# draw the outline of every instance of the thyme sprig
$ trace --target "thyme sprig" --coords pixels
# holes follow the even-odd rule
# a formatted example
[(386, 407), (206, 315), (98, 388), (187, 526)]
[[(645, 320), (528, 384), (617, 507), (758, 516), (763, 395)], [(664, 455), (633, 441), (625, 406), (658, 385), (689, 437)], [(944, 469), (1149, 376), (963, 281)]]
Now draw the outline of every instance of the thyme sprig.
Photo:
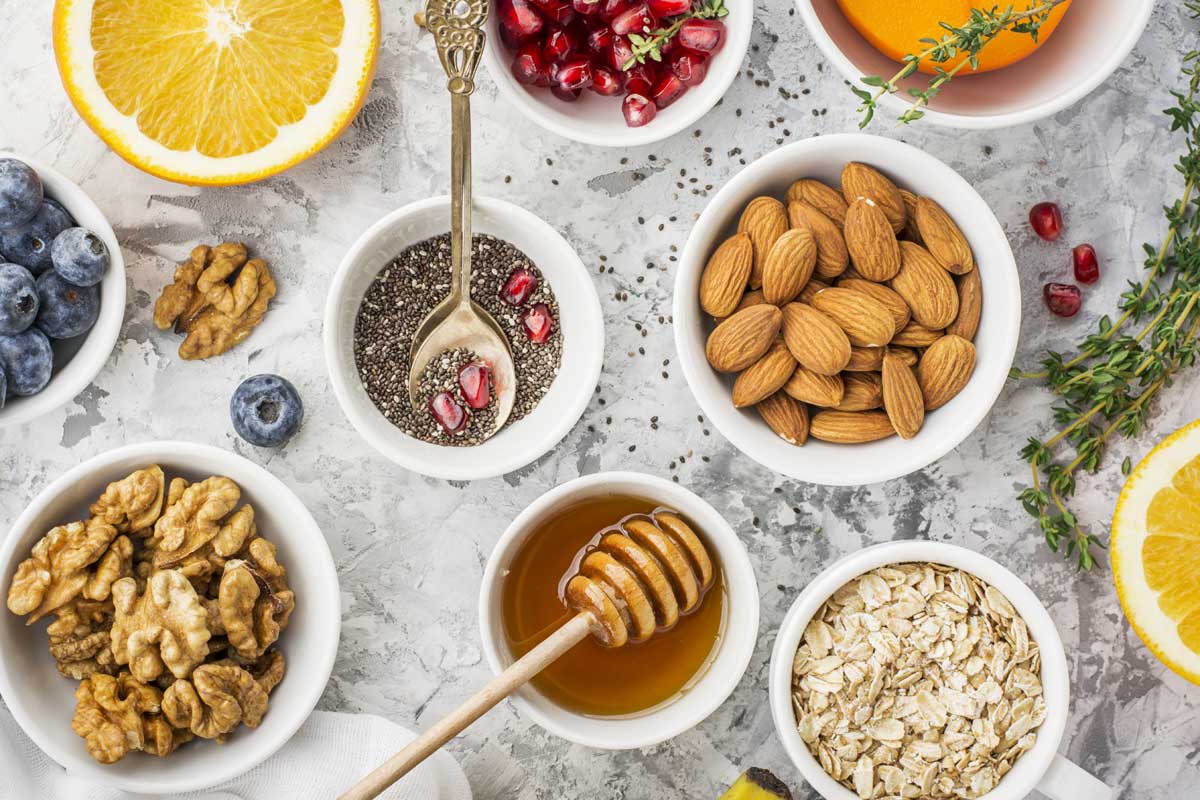
[[(864, 76), (859, 80), (874, 91), (851, 86), (851, 90), (862, 102), (858, 109), (862, 116), (859, 127), (864, 128), (873, 120), (880, 97), (900, 92), (899, 82), (913, 75), (922, 64), (931, 64), (936, 73), (924, 89), (909, 88), (906, 93), (913, 98), (911, 105), (897, 118), (900, 123), (907, 124), (923, 118), (923, 110), (958, 73), (968, 66), (973, 70), (978, 68), (979, 53), (1001, 33), (1006, 31), (1030, 35), (1036, 43), (1041, 28), (1055, 7), (1069, 0), (1027, 0), (1030, 4), (1020, 11), (1010, 4), (1002, 11), (998, 5), (987, 9), (973, 9), (967, 21), (958, 26), (942, 21), (938, 25), (947, 32), (939, 39), (923, 38), (919, 41), (930, 46), (916, 54), (906, 54), (902, 59), (904, 66), (889, 79), (878, 76)], [(966, 56), (948, 69), (941, 66), (961, 53)]]
[[(1183, 133), (1185, 149), (1176, 166), (1185, 184), (1180, 198), (1164, 209), (1167, 231), (1159, 248), (1144, 244), (1146, 276), (1121, 295), (1118, 318), (1101, 317), (1096, 331), (1085, 338), (1078, 354), (1069, 359), (1054, 351), (1047, 351), (1037, 372), (1012, 371), (1012, 378), (1044, 380), (1062, 402), (1052, 410), (1058, 430), (1045, 441), (1032, 436), (1020, 454), (1031, 465), (1032, 483), (1018, 495), (1025, 510), (1034, 517), (1051, 550), (1075, 557), (1079, 570), (1091, 569), (1096, 563), (1093, 548), (1104, 547), (1099, 538), (1085, 530), (1067, 504), (1075, 492), (1077, 471), (1096, 472), (1113, 433), (1131, 438), (1145, 430), (1150, 401), (1182, 371), (1196, 362), (1200, 326), (1200, 50), (1184, 54), (1185, 91), (1172, 93), (1177, 103), (1164, 111), (1171, 120), (1170, 130)], [(1200, 18), (1200, 0), (1189, 0), (1187, 8)], [(1128, 474), (1131, 464), (1126, 457), (1121, 472)], [(1057, 457), (1059, 447), (1074, 451)]]
[(622, 71), (627, 71), (649, 59), (658, 62), (662, 61), (662, 48), (668, 41), (676, 36), (683, 23), (690, 19), (722, 19), (730, 14), (724, 4), (724, 0), (698, 0), (689, 12), (668, 19), (665, 27), (660, 27), (644, 35), (633, 33), (628, 34), (632, 55), (621, 67)]

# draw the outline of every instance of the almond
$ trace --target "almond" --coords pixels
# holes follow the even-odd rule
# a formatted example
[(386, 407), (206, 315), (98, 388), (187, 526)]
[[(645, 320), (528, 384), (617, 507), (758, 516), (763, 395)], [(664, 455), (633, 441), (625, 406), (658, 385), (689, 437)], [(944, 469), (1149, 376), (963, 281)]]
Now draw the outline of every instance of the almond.
[(901, 332), (895, 335), (890, 344), (894, 346), (900, 346), (916, 348), (922, 348), (927, 347), (944, 335), (944, 331), (926, 328), (915, 321), (910, 321)]
[(780, 306), (793, 300), (812, 276), (817, 257), (817, 250), (814, 238), (807, 229), (790, 229), (776, 240), (768, 255), (763, 268), (762, 285), (765, 300), (769, 303)]
[(947, 270), (955, 274), (965, 274), (973, 270), (975, 266), (973, 255), (969, 244), (957, 225), (939, 204), (927, 197), (919, 197), (917, 203), (916, 220), (922, 243), (939, 263)]
[(920, 429), (924, 420), (925, 409), (922, 391), (914, 371), (896, 354), (890, 352), (884, 357), (881, 382), (883, 406), (893, 426), (902, 439), (912, 439)]
[(889, 437), (896, 432), (885, 412), (878, 411), (861, 411), (853, 412), (830, 410), (817, 413), (811, 419), (809, 431), (812, 437), (828, 442), (849, 444), (870, 442)]
[(883, 211), (894, 233), (899, 233), (904, 227), (907, 215), (903, 199), (897, 186), (876, 169), (860, 162), (849, 162), (843, 169), (841, 179), (842, 193), (847, 203), (852, 205), (857, 199), (864, 198), (872, 200)]
[(717, 325), (709, 336), (706, 346), (706, 356), (713, 368), (721, 372), (736, 372), (746, 369), (760, 359), (771, 346), (782, 324), (783, 313), (775, 306), (764, 304), (750, 307), (736, 313)]
[(765, 355), (739, 375), (734, 384), (732, 392), (734, 407), (739, 408), (754, 405), (782, 388), (796, 368), (796, 362), (781, 340), (777, 338)]
[(833, 278), (843, 273), (848, 265), (849, 256), (841, 229), (828, 217), (815, 207), (805, 202), (790, 202), (787, 207), (789, 222), (793, 229), (801, 228), (809, 231), (815, 240), (817, 255), (815, 274), (823, 278)]
[(844, 370), (848, 372), (865, 372), (878, 371), (881, 367), (885, 349), (881, 347), (852, 347), (851, 357)]
[(908, 305), (901, 296), (884, 285), (861, 279), (851, 279), (838, 280), (837, 286), (870, 295), (886, 307), (894, 319), (894, 332), (898, 333), (907, 325), (911, 317), (911, 311)]
[(843, 376), (845, 391), (842, 401), (836, 405), (836, 409), (842, 411), (864, 411), (879, 408), (883, 403), (880, 377), (878, 373), (872, 372), (847, 373)]
[(794, 302), (783, 307), (783, 334), (786, 345), (800, 365), (820, 374), (835, 375), (841, 371), (849, 360), (851, 347), (848, 337), (834, 320), (806, 304)]
[(946, 329), (947, 333), (959, 336), (972, 342), (977, 332), (982, 312), (982, 287), (978, 268), (956, 278), (959, 303), (959, 311), (957, 317)]
[(840, 227), (844, 225), (844, 221), (848, 205), (846, 200), (839, 191), (818, 180), (812, 179), (802, 179), (795, 182), (789, 187), (786, 198), (788, 203), (797, 202), (804, 202), (814, 207)]
[(815, 278), (811, 278), (802, 290), (796, 299), (800, 302), (811, 304), (811, 300), (816, 294), (825, 289), (829, 288), (829, 285)]
[(796, 400), (821, 407), (833, 407), (842, 401), (845, 393), (845, 387), (842, 375), (825, 375), (816, 373), (801, 366), (798, 366), (783, 387), (783, 391)]
[(946, 335), (934, 342), (923, 354), (916, 370), (917, 378), (923, 395), (926, 410), (934, 410), (944, 405), (960, 392), (969, 380), (974, 369), (976, 354), (972, 343), (957, 335)]
[(806, 442), (809, 434), (809, 415), (806, 407), (782, 392), (777, 392), (754, 406), (766, 424), (778, 435), (790, 444), (801, 446)]
[(917, 364), (919, 359), (916, 350), (902, 346), (896, 346), (893, 344), (886, 348), (885, 355), (892, 355), (899, 359), (900, 362), (908, 366), (913, 367)]
[(922, 242), (920, 232), (917, 226), (916, 219), (916, 210), (918, 198), (915, 194), (905, 189), (900, 189), (900, 193), (906, 210), (906, 219), (904, 228), (901, 234), (905, 239), (921, 244)]
[(861, 346), (883, 346), (891, 340), (895, 332), (894, 319), (889, 309), (871, 295), (844, 288), (832, 287), (815, 294), (811, 306), (834, 320), (844, 332), (852, 345)]
[(889, 284), (910, 306), (914, 320), (929, 329), (943, 329), (955, 319), (958, 313), (958, 293), (952, 278), (924, 248), (914, 243), (905, 241), (900, 243), (901, 259), (901, 269)]
[(739, 233), (724, 241), (712, 254), (701, 276), (699, 295), (701, 307), (713, 317), (724, 317), (733, 313), (744, 294), (753, 264), (753, 246), (748, 234)]
[(749, 284), (751, 289), (758, 289), (762, 284), (762, 276), (767, 256), (776, 240), (788, 230), (788, 224), (786, 212), (782, 203), (774, 198), (764, 196), (753, 199), (744, 209), (738, 223), (738, 233), (748, 233), (753, 245), (753, 264)]
[(878, 282), (889, 280), (899, 271), (901, 262), (899, 246), (895, 234), (883, 212), (871, 199), (860, 199), (852, 203), (847, 213), (843, 232), (850, 259), (856, 271), (864, 278)]

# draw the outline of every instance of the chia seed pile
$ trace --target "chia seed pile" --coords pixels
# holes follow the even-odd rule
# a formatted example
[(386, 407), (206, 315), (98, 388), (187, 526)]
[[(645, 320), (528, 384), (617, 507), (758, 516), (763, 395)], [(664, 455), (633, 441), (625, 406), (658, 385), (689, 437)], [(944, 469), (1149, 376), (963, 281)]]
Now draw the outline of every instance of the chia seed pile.
[[(460, 392), (458, 377), (459, 369), (469, 363), (479, 359), (472, 350), (460, 348), (448, 351), (429, 362), (420, 380), (418, 394), (419, 398), (429, 398), (444, 391), (458, 397)], [(439, 436), (437, 443), (464, 445), (479, 444), (494, 427), (498, 409), (494, 385), (489, 374), (489, 403), (479, 410), (463, 406), (469, 421), (459, 432), (448, 433), (439, 425), (435, 426)], [(423, 410), (428, 414), (428, 409), (418, 409), (418, 417)]]
[[(365, 294), (356, 319), (354, 349), (357, 370), (369, 397), (384, 416), (406, 434), (429, 443), (454, 446), (477, 445), (494, 422), (494, 401), (482, 410), (466, 409), (472, 416), (465, 428), (454, 435), (446, 432), (432, 416), (425, 401), (443, 387), (457, 396), (456, 373), (461, 363), (451, 354), (434, 360), (422, 381), (421, 402), (415, 409), (408, 398), (407, 381), (410, 366), (409, 349), (419, 323), (450, 291), (450, 237), (448, 233), (409, 246), (381, 271)], [(511, 345), (517, 382), (513, 409), (506, 426), (530, 414), (549, 390), (561, 366), (563, 342), (559, 324), (559, 307), (551, 289), (532, 260), (512, 245), (491, 235), (477, 234), (473, 238), (472, 298), (495, 317)], [(522, 325), (522, 313), (538, 302), (548, 305), (556, 322), (550, 339), (542, 345), (530, 341)], [(500, 298), (500, 291), (513, 269), (526, 268), (538, 277), (538, 287), (523, 305), (514, 307)]]

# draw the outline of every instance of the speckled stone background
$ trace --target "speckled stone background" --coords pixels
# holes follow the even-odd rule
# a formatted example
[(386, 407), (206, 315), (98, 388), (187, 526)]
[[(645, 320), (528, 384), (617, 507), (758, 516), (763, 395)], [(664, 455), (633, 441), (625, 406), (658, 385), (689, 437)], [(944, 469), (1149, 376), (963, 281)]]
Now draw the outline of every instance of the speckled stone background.
[[(726, 99), (691, 131), (649, 148), (588, 148), (544, 132), (498, 99), (486, 77), (475, 100), (476, 191), (519, 203), (557, 226), (593, 272), (607, 322), (606, 361), (599, 389), (581, 421), (552, 454), (506, 477), (461, 486), (412, 474), (379, 457), (345, 422), (327, 382), (321, 355), (321, 314), (328, 282), (344, 251), (369, 224), (400, 204), (447, 191), (448, 119), (437, 102), (443, 79), (428, 42), (421, 42), (409, 18), (416, 3), (384, 0), (384, 37), (377, 78), (363, 112), (342, 138), (318, 157), (269, 181), (240, 188), (200, 191), (145, 176), (108, 150), (74, 113), (58, 81), (49, 36), (51, 2), (0, 1), (0, 146), (46, 160), (83, 185), (109, 216), (125, 250), (130, 293), (123, 334), (105, 370), (73, 403), (25, 427), (0, 431), (0, 520), (11, 521), (35, 493), (71, 464), (124, 443), (176, 436), (232, 449), (264, 465), (301, 495), (325, 531), (339, 567), (344, 625), (339, 656), (320, 708), (380, 714), (412, 728), (429, 725), (489, 677), (478, 643), (475, 588), (491, 547), (513, 516), (544, 491), (581, 474), (620, 468), (676, 477), (715, 505), (741, 534), (757, 570), (763, 611), (758, 651), (737, 691), (708, 721), (670, 742), (643, 752), (599, 753), (552, 738), (502, 705), (452, 745), (480, 800), (712, 798), (747, 765), (766, 765), (794, 786), (798, 797), (813, 797), (775, 740), (764, 683), (776, 626), (804, 584), (834, 559), (870, 543), (905, 537), (951, 541), (982, 551), (1028, 580), (1059, 624), (1071, 665), (1074, 699), (1063, 752), (1136, 800), (1194, 797), (1200, 792), (1200, 693), (1151, 657), (1123, 619), (1106, 568), (1082, 577), (1049, 553), (1014, 498), (1028, 472), (1016, 453), (1027, 436), (1047, 430), (1049, 395), (1036, 385), (1008, 387), (989, 418), (952, 455), (905, 479), (858, 489), (830, 489), (780, 479), (736, 451), (702, 421), (677, 367), (669, 322), (674, 260), (707, 196), (746, 163), (785, 142), (855, 128), (854, 103), (785, 0), (758, 0), (751, 53)], [(1003, 131), (969, 132), (877, 125), (874, 132), (903, 138), (943, 158), (976, 186), (1007, 229), (1022, 273), (1026, 314), (1017, 362), (1030, 364), (1042, 347), (1078, 338), (1140, 269), (1139, 243), (1161, 238), (1161, 205), (1175, 192), (1174, 143), (1161, 113), (1178, 81), (1181, 50), (1194, 45), (1196, 30), (1175, 2), (1163, 2), (1133, 54), (1104, 87), (1052, 119)], [(195, 242), (245, 239), (272, 263), (281, 287), (268, 319), (245, 345), (210, 363), (183, 363), (149, 319), (154, 295)], [(308, 405), (302, 432), (279, 452), (253, 449), (233, 435), (226, 411), (228, 397), (242, 377), (274, 371), (294, 380)], [(1106, 269), (1077, 320), (1062, 321), (1043, 311), (1041, 283), (1068, 273), (1067, 246), (1036, 241), (1024, 219), (1031, 201), (1055, 198), (1068, 218), (1069, 241), (1093, 241)], [(1146, 440), (1120, 443), (1100, 473), (1083, 481), (1077, 506), (1103, 530), (1120, 485), (1119, 462), (1196, 416), (1197, 370), (1155, 406)]]

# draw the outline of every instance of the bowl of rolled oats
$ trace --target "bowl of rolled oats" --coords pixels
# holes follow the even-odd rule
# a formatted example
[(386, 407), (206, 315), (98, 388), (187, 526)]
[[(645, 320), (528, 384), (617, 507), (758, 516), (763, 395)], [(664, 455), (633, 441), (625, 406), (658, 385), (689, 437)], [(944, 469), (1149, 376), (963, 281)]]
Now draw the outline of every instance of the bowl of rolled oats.
[(993, 560), (963, 548), (941, 543), (906, 541), (872, 546), (844, 558), (821, 573), (794, 602), (776, 638), (770, 670), (770, 701), (776, 729), (788, 754), (809, 784), (827, 800), (902, 798), (1020, 800), (1035, 788), (1053, 798), (1108, 798), (1110, 789), (1057, 753), (1065, 729), (1070, 700), (1069, 672), (1061, 640), (1047, 610), (1022, 580)]

